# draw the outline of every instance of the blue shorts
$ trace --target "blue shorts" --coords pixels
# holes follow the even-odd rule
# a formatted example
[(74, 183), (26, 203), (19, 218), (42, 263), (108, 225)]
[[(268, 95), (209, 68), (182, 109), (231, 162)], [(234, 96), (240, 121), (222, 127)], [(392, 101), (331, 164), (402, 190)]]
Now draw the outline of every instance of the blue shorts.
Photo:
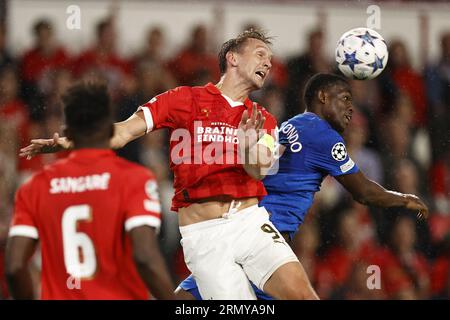
[[(184, 290), (188, 292), (194, 296), (196, 300), (202, 300), (202, 298), (199, 292), (195, 279), (191, 275), (188, 277), (180, 283), (179, 287)], [(274, 300), (274, 298), (268, 295), (259, 289), (252, 283), (252, 287), (255, 292), (256, 295), (259, 300)]]

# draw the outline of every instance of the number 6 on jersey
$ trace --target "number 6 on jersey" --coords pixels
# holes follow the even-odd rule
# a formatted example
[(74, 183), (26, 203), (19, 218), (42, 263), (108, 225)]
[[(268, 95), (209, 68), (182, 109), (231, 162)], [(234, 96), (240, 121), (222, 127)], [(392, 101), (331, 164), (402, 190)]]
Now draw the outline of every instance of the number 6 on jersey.
[(64, 212), (62, 218), (62, 225), (63, 245), (65, 266), (68, 273), (75, 278), (89, 278), (93, 276), (97, 268), (97, 264), (94, 245), (88, 235), (82, 232), (77, 232), (77, 223), (82, 220), (92, 221), (92, 216), (91, 207), (87, 205), (77, 205), (68, 207)]

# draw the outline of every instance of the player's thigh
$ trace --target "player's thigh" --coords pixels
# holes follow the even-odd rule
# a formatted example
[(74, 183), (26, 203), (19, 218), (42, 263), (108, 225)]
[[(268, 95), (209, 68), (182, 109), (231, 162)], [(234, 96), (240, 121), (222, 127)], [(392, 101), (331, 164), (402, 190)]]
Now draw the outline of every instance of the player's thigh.
[(279, 267), (266, 282), (263, 289), (265, 292), (278, 299), (289, 300), (304, 299), (313, 300), (318, 299), (318, 297), (314, 290), (302, 265), (298, 262), (289, 262)]
[(264, 208), (259, 208), (259, 212), (252, 213), (252, 218), (247, 221), (248, 238), (243, 237), (239, 240), (243, 242), (241, 246), (246, 242), (249, 251), (245, 252), (239, 257), (238, 262), (241, 263), (248, 277), (258, 288), (262, 290), (266, 282), (279, 267), (290, 262), (298, 262), (298, 258), (275, 227), (269, 220), (269, 216)]
[(215, 299), (257, 299), (251, 287), (250, 283), (241, 266), (236, 263), (234, 258), (235, 246), (233, 230), (234, 226), (230, 223), (215, 225), (212, 220), (211, 222), (199, 224), (198, 226), (192, 225), (188, 228), (179, 228), (182, 233), (182, 243), (185, 256), (185, 261), (196, 282), (201, 296), (204, 300)]

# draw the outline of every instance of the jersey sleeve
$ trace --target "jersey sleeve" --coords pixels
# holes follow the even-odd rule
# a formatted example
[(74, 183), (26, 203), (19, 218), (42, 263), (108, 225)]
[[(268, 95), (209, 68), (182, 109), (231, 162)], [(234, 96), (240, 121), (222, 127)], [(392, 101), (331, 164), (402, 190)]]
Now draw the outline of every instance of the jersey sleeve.
[(15, 200), (14, 212), (11, 224), (9, 231), (9, 237), (18, 236), (22, 236), (35, 239), (39, 238), (38, 230), (34, 214), (35, 214), (35, 210), (32, 203), (32, 198), (34, 190), (31, 186), (33, 181), (31, 180), (20, 187), (16, 193)]
[(339, 175), (355, 173), (360, 170), (348, 154), (343, 138), (335, 131), (328, 130), (314, 139), (314, 141), (310, 141), (308, 151), (306, 155), (307, 163), (315, 168), (332, 176), (339, 176)]
[(161, 128), (175, 128), (182, 122), (187, 120), (191, 113), (190, 109), (191, 107), (192, 94), (189, 87), (177, 87), (177, 88), (167, 91), (156, 96), (146, 103), (140, 106), (139, 107), (136, 112), (143, 111), (144, 117), (147, 127), (146, 133)]
[(127, 232), (136, 227), (147, 225), (159, 230), (161, 223), (161, 207), (159, 199), (157, 184), (155, 178), (148, 170), (143, 169), (141, 170), (135, 170), (129, 173), (129, 181), (126, 182), (129, 186), (126, 198), (124, 199), (125, 203), (125, 229)]

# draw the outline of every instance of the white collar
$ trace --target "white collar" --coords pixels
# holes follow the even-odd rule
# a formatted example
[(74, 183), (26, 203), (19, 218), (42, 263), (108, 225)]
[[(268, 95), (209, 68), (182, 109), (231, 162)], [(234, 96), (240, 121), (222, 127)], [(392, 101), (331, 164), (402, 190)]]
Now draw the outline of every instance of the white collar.
[(244, 103), (239, 101), (234, 101), (229, 97), (223, 94), (222, 95), (227, 101), (231, 107), (235, 107), (244, 105)]

